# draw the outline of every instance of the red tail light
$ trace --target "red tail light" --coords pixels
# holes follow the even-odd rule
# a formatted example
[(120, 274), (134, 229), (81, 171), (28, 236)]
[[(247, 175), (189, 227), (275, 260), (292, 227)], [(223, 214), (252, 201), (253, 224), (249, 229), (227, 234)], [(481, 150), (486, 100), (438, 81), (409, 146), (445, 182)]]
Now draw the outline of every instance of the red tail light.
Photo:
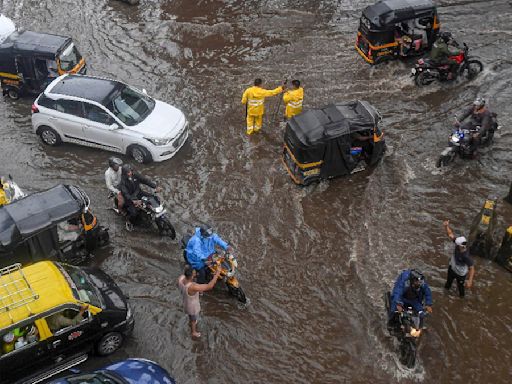
[(372, 54), (372, 50), (373, 49), (369, 48), (368, 53), (368, 57), (371, 58)]
[(35, 103), (33, 103), (31, 109), (32, 113), (38, 113), (39, 111)]

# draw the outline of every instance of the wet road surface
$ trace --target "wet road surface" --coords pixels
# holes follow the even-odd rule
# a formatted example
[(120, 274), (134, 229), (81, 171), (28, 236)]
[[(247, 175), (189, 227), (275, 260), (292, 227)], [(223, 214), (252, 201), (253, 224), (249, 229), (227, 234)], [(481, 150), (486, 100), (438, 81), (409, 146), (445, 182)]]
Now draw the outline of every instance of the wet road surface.
[[(442, 291), (451, 247), (443, 231), (442, 220), (449, 218), (457, 233), (468, 233), (470, 223), (489, 194), (503, 196), (508, 192), (512, 162), (509, 105), (512, 95), (512, 8), (509, 1), (438, 1), (442, 27), (451, 30), (459, 41), (465, 41), (486, 66), (478, 79), (417, 89), (409, 77), (411, 63), (394, 62), (377, 67), (368, 67), (352, 48), (361, 10), (374, 1), (237, 0), (185, 1), (142, 0), (136, 8), (117, 1), (0, 1), (0, 11), (26, 29), (72, 36), (89, 64), (89, 74), (121, 79), (183, 109), (190, 121), (192, 134), (187, 144), (173, 160), (138, 168), (159, 182), (178, 232), (185, 233), (198, 223), (209, 222), (237, 248), (242, 285), (251, 303), (242, 309), (221, 286), (202, 297), (201, 341), (191, 341), (175, 281), (183, 267), (180, 245), (139, 230), (130, 235), (109, 207), (102, 176), (110, 153), (71, 145), (46, 148), (30, 130), (30, 98), (18, 101), (0, 100), (0, 121), (2, 173), (11, 173), (22, 187), (33, 192), (61, 183), (73, 183), (84, 187), (102, 224), (111, 227), (112, 246), (98, 254), (95, 262), (115, 278), (131, 298), (136, 320), (134, 335), (112, 359), (141, 356), (159, 362), (182, 383), (377, 383), (404, 382), (446, 383), (509, 382), (511, 375), (512, 275), (490, 262), (477, 258), (475, 285), (464, 300)], [(361, 98), (369, 101), (382, 112), (389, 150), (380, 165), (372, 171), (303, 188), (294, 186), (280, 163), (282, 128), (277, 128), (273, 116), (278, 98), (268, 100), (263, 134), (245, 137), (244, 111), (240, 103), (241, 94), (257, 75), (273, 88), (285, 78), (299, 78), (304, 82), (306, 107), (319, 107), (335, 100)], [(434, 292), (434, 312), (414, 370), (403, 369), (397, 360), (397, 343), (386, 334), (382, 294), (390, 288), (399, 270), (414, 266), (424, 271)], [(434, 163), (446, 144), (452, 117), (478, 95), (486, 96), (504, 128), (491, 149), (485, 149), (479, 161), (458, 161), (449, 169), (438, 171)], [(502, 230), (512, 222), (512, 207), (499, 201), (500, 226)], [(108, 360), (93, 358), (84, 367), (101, 367)]]

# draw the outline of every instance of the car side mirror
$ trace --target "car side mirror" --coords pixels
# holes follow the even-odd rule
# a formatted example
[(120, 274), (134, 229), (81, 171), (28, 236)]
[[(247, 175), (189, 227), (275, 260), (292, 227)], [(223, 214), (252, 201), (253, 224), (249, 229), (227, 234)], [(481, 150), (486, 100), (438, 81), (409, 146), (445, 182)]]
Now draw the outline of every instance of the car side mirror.
[(117, 123), (113, 123), (109, 126), (109, 130), (116, 130), (121, 128)]
[(146, 89), (143, 88), (142, 90), (143, 94), (147, 95), (147, 93)]

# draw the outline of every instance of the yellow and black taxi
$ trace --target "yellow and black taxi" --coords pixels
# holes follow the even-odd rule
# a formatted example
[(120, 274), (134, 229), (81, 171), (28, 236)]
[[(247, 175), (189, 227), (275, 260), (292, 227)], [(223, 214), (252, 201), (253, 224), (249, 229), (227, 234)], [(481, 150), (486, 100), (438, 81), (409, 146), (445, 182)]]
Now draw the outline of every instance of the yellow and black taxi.
[(381, 120), (379, 112), (368, 102), (357, 100), (332, 104), (322, 108), (308, 110), (288, 120), (285, 132), (283, 151), (283, 163), (292, 180), (298, 185), (307, 185), (314, 181), (355, 173), (375, 164), (382, 158), (385, 150), (384, 134), (378, 126)]
[(355, 45), (357, 51), (369, 64), (376, 64), (399, 57), (409, 57), (422, 55), (426, 52), (430, 51), (440, 29), (440, 25), (436, 7), (431, 0), (382, 0), (365, 8), (361, 17)]
[[(0, 83), (4, 96), (8, 96), (14, 100), (25, 94), (37, 94), (43, 91), (52, 80), (65, 73), (86, 73), (86, 63), (70, 37), (27, 31), (19, 31), (15, 30), (10, 33), (4, 33), (0, 35)], [(0, 22), (4, 25), (9, 21), (4, 17)], [(4, 26), (3, 30), (10, 32), (8, 28)]]
[(126, 298), (111, 277), (97, 268), (84, 268), (48, 261), (42, 261), (26, 267), (16, 264), (0, 269), (0, 384), (36, 383), (86, 360), (89, 352), (94, 351), (100, 355), (108, 355), (116, 351), (122, 344), (123, 340), (133, 330), (134, 320)]

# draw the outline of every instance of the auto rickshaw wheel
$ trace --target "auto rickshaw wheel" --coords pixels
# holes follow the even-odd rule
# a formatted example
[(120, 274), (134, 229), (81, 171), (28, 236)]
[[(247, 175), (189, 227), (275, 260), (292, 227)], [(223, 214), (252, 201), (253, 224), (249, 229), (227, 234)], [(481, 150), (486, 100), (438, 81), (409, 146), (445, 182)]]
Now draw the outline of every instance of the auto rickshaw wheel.
[(100, 356), (104, 356), (109, 355), (113, 353), (119, 349), (122, 344), (123, 340), (122, 334), (115, 332), (111, 332), (104, 335), (100, 340), (97, 345), (97, 351)]
[(10, 98), (14, 100), (18, 100), (19, 98), (19, 92), (17, 88), (9, 88), (7, 92), (7, 93), (9, 97)]
[(42, 141), (46, 144), (50, 146), (55, 146), (60, 145), (62, 141), (59, 134), (53, 129), (49, 127), (45, 126), (43, 126), (38, 129), (38, 132), (40, 136)]
[(464, 66), (463, 70), (467, 71), (466, 73), (466, 77), (469, 81), (470, 80), (474, 79), (483, 69), (483, 65), (480, 61), (476, 60), (469, 60), (465, 66)]
[(132, 147), (131, 145), (129, 152), (132, 157), (137, 163), (141, 164), (148, 163), (152, 161), (151, 155), (147, 150), (147, 149), (141, 146), (137, 145), (133, 145)]

